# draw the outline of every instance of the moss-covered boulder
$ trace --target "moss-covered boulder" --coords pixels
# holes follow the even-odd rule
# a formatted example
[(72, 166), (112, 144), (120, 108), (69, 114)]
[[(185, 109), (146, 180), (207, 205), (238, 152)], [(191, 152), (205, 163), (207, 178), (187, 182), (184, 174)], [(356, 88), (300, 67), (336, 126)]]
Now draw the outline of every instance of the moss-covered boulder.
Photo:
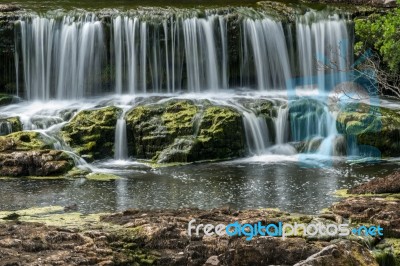
[(172, 100), (165, 103), (153, 104), (137, 106), (126, 114), (126, 118), (128, 130), (128, 138), (130, 145), (130, 153), (139, 158), (151, 159), (160, 163), (183, 162), (190, 162), (202, 160), (224, 159), (241, 156), (244, 152), (244, 137), (242, 120), (240, 114), (235, 110), (227, 107), (215, 106), (211, 106), (207, 101), (201, 106), (195, 105), (192, 101), (186, 100)]
[(22, 131), (23, 129), (23, 127), (19, 117), (10, 117), (8, 118), (0, 118), (0, 136), (7, 135), (14, 132)]
[(243, 125), (243, 121), (241, 115), (235, 110), (231, 108), (218, 106), (209, 106), (204, 112), (200, 125), (198, 134), (196, 138), (195, 146), (192, 152), (192, 158), (199, 160), (212, 159), (221, 159), (238, 157), (244, 155), (245, 140)]
[(126, 118), (128, 130), (128, 137), (130, 149), (133, 154), (139, 158), (151, 159), (158, 153), (162, 151), (172, 144), (176, 138), (184, 136), (189, 136), (194, 134), (193, 120), (199, 108), (190, 101), (177, 101), (173, 100), (163, 104), (154, 104), (137, 106), (126, 114)]
[(339, 132), (348, 136), (355, 136), (358, 145), (366, 145), (378, 149), (383, 156), (400, 156), (400, 114), (396, 111), (387, 108), (370, 106), (366, 104), (358, 104), (348, 104), (340, 111), (337, 117), (337, 128)]
[(0, 136), (0, 152), (26, 151), (34, 150), (38, 150), (49, 149), (53, 148), (53, 140), (45, 136), (38, 132), (30, 131), (21, 131), (17, 132), (4, 136)]
[(0, 106), (2, 106), (17, 102), (20, 100), (16, 97), (12, 95), (6, 94), (4, 94), (0, 93)]
[(115, 128), (117, 120), (121, 114), (122, 110), (113, 106), (101, 108), (86, 110), (80, 112), (68, 123), (63, 127), (60, 133), (63, 140), (75, 150), (79, 154), (86, 159), (90, 160), (108, 158), (114, 156)]

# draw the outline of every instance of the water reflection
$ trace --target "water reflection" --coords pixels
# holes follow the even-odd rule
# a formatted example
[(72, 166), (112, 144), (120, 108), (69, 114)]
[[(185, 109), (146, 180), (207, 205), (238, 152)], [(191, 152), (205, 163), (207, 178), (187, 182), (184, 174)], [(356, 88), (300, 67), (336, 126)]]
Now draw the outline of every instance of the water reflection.
[[(344, 188), (377, 176), (381, 176), (399, 168), (397, 163), (389, 162), (372, 165), (352, 165), (345, 163), (337, 163), (334, 168), (306, 168), (293, 161), (284, 161), (268, 164), (251, 161), (242, 160), (220, 163), (196, 164), (165, 168), (154, 169), (138, 164), (126, 165), (124, 171), (118, 170), (123, 179), (107, 182), (99, 182), (83, 179), (61, 180), (39, 180), (17, 179), (0, 181), (0, 191), (2, 195), (0, 202), (0, 210), (12, 210), (40, 206), (58, 205), (65, 206), (77, 204), (80, 211), (86, 213), (120, 211), (129, 208), (138, 208), (145, 209), (152, 208), (171, 209), (189, 207), (194, 207), (207, 209), (224, 206), (241, 209), (266, 207), (275, 208), (290, 212), (309, 213), (316, 213), (320, 210), (331, 205), (336, 200), (331, 194), (334, 190)], [(108, 171), (113, 171), (112, 164), (108, 163), (97, 167), (106, 165)]]

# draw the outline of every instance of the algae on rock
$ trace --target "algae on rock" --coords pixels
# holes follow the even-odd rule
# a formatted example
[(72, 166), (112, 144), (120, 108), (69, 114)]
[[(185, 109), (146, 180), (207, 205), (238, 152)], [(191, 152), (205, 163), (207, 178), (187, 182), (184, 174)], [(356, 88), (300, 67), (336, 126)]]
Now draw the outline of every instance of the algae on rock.
[(209, 160), (233, 158), (244, 154), (244, 137), (242, 119), (240, 114), (232, 108), (220, 106), (212, 106), (209, 102), (205, 101), (201, 106), (195, 105), (193, 101), (185, 100), (173, 100), (163, 103), (144, 105), (137, 106), (127, 113), (126, 118), (128, 129), (128, 139), (130, 143), (130, 150), (137, 158), (151, 159), (159, 163), (187, 162), (191, 162), (203, 160)]
[(101, 159), (113, 157), (114, 153), (115, 132), (116, 122), (122, 111), (121, 109), (113, 106), (81, 111), (67, 124), (62, 128), (61, 135), (64, 141), (83, 157), (88, 160)]
[(400, 155), (400, 114), (393, 110), (382, 107), (376, 107), (361, 103), (359, 104), (351, 104), (342, 109), (337, 117), (337, 128), (339, 132), (348, 136), (355, 136), (358, 145), (367, 145), (375, 148), (379, 150), (382, 156), (391, 156), (395, 157)]

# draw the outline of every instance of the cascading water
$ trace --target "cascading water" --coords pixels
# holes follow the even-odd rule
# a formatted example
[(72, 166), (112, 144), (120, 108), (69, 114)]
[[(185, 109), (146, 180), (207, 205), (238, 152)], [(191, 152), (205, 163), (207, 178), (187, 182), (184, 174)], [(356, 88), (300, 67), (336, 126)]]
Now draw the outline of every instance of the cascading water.
[(292, 78), (300, 76), (314, 80), (317, 74), (321, 86), (324, 78), (321, 74), (332, 73), (330, 70), (318, 70), (316, 60), (325, 55), (334, 62), (342, 62), (340, 54), (331, 52), (336, 48), (350, 38), (346, 20), (336, 16), (317, 15), (312, 12), (299, 17), (294, 27), (266, 17), (256, 19), (244, 18), (236, 25), (237, 31), (228, 30), (229, 16), (207, 13), (203, 19), (192, 15), (167, 15), (153, 21), (142, 15), (123, 15), (111, 16), (111, 23), (105, 23), (93, 14), (57, 17), (47, 16), (33, 16), (20, 19), (17, 28), (16, 58), (17, 72), (23, 82), (17, 90), (24, 98), (45, 100), (52, 99), (76, 99), (110, 93), (118, 94), (196, 92), (232, 89), (239, 86), (264, 91), (288, 89), (292, 86)]
[[(17, 74), (23, 82), (16, 90), (25, 98), (31, 100), (68, 99), (73, 100), (110, 93), (135, 95), (140, 94), (145, 96), (156, 93), (174, 94), (186, 92), (198, 95), (206, 91), (216, 93), (231, 91), (230, 95), (237, 93), (236, 87), (265, 92), (303, 90), (294, 85), (299, 76), (302, 80), (301, 85), (307, 89), (318, 88), (323, 93), (333, 85), (347, 80), (346, 74), (333, 74), (333, 69), (318, 69), (317, 60), (338, 62), (338, 67), (345, 68), (352, 59), (342, 60), (342, 54), (334, 53), (337, 48), (351, 49), (350, 44), (346, 48), (345, 41), (351, 39), (347, 20), (335, 15), (319, 15), (313, 11), (298, 17), (295, 23), (289, 24), (274, 20), (264, 15), (256, 18), (241, 17), (237, 23), (237, 30), (233, 31), (229, 26), (231, 22), (229, 16), (207, 12), (203, 16), (170, 14), (151, 20), (138, 13), (110, 15), (109, 23), (93, 14), (53, 17), (49, 15), (20, 18), (17, 29), (16, 55)], [(242, 115), (249, 154), (256, 155), (270, 152), (274, 153), (293, 154), (295, 149), (287, 143), (302, 142), (304, 146), (302, 152), (334, 155), (334, 143), (337, 135), (335, 119), (322, 97), (310, 99), (293, 98), (290, 92), (285, 99), (275, 106), (276, 114), (273, 118), (274, 128), (255, 110), (237, 103), (233, 105)], [(124, 160), (128, 159), (126, 129), (124, 114), (117, 120), (115, 136), (115, 160)], [(45, 118), (22, 117), (25, 129), (44, 129), (64, 121), (57, 117), (51, 120), (45, 113)], [(223, 105), (233, 106), (231, 101), (223, 101)]]
[(123, 112), (119, 119), (117, 121), (115, 135), (115, 145), (114, 150), (115, 148), (115, 154), (114, 159), (117, 160), (124, 160), (128, 159), (127, 137), (126, 126), (127, 128), (125, 117), (124, 118), (125, 112)]
[(22, 59), (23, 71), (22, 70), (25, 90), (25, 97), (29, 99), (36, 99), (47, 100), (51, 98), (64, 99), (74, 99), (96, 94), (97, 90), (101, 85), (102, 69), (104, 65), (104, 30), (101, 22), (92, 14), (89, 14), (78, 18), (67, 16), (60, 19), (38, 17), (31, 17), (19, 22), (21, 38), (20, 49), (16, 49), (16, 53), (21, 53), (21, 56), (15, 56)]

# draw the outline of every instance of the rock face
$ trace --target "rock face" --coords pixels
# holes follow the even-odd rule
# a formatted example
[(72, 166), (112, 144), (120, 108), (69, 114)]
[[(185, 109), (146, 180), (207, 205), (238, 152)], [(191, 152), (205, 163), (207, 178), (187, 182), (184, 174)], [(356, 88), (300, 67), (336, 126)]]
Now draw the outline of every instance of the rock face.
[(192, 101), (186, 100), (172, 100), (162, 104), (141, 105), (134, 108), (126, 114), (130, 153), (139, 158), (150, 159), (161, 163), (176, 162), (187, 162), (203, 160), (231, 158), (241, 156), (244, 152), (244, 138), (242, 120), (240, 114), (231, 108), (225, 107), (206, 105), (202, 107), (196, 106)]
[(375, 148), (378, 149), (382, 156), (400, 156), (400, 116), (396, 111), (381, 107), (375, 107), (364, 104), (349, 104), (342, 110), (340, 112), (337, 117), (337, 128), (339, 132), (349, 137), (353, 136), (357, 139), (357, 144), (367, 147), (371, 147), (370, 151)]
[(0, 153), (0, 176), (48, 176), (64, 174), (72, 168), (74, 164), (72, 159), (68, 155), (61, 151), (49, 150), (42, 150), (40, 151), (26, 151), (7, 153)]
[(101, 159), (113, 157), (114, 153), (115, 129), (116, 123), (118, 118), (121, 114), (122, 110), (116, 107), (111, 106), (102, 108), (90, 110), (85, 110), (80, 112), (67, 124), (62, 128), (61, 135), (65, 142), (69, 145), (79, 154), (86, 159), (90, 160), (97, 159)]

